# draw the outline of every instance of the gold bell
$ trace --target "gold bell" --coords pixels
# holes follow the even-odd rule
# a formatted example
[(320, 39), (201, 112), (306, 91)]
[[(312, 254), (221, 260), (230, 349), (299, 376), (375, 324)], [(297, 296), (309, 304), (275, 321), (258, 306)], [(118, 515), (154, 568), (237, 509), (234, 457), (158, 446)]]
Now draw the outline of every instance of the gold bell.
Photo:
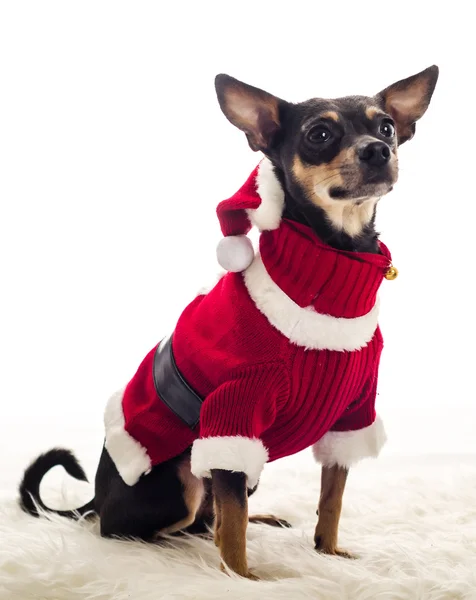
[(392, 265), (388, 268), (388, 269), (385, 275), (385, 278), (388, 280), (395, 280), (398, 276), (398, 269)]

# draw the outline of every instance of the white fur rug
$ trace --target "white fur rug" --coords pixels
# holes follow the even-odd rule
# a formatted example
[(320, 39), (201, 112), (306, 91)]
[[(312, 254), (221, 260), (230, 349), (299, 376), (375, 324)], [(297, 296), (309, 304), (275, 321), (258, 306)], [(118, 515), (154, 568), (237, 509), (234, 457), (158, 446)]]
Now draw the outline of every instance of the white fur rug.
[[(385, 458), (359, 466), (351, 474), (346, 492), (340, 532), (340, 546), (358, 554), (356, 561), (318, 555), (313, 550), (312, 539), (319, 488), (319, 471), (306, 454), (266, 466), (259, 491), (251, 501), (251, 512), (275, 512), (295, 525), (292, 530), (280, 530), (260, 525), (250, 525), (248, 533), (249, 564), (262, 581), (253, 582), (220, 573), (218, 555), (212, 541), (200, 539), (175, 539), (166, 547), (101, 539), (97, 534), (97, 525), (71, 522), (58, 518), (37, 520), (24, 514), (16, 507), (13, 489), (3, 490), (0, 505), (0, 599), (5, 600), (94, 600), (261, 599), (293, 600), (308, 599), (409, 600), (476, 599), (476, 457), (433, 457), (414, 459)], [(91, 489), (55, 473), (46, 480), (42, 496), (70, 508), (89, 497)], [(59, 503), (61, 487), (67, 490)]]

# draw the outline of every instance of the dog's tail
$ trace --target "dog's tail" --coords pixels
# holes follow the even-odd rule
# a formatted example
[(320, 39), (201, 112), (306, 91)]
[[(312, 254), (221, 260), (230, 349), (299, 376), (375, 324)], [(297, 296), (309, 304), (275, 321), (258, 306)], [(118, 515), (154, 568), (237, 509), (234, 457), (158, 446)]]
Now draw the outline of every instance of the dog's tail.
[(55, 448), (39, 456), (26, 470), (19, 487), (20, 499), (20, 505), (23, 510), (31, 515), (37, 517), (41, 515), (38, 510), (38, 506), (45, 511), (51, 512), (68, 518), (77, 519), (85, 514), (90, 512), (92, 517), (95, 513), (95, 504), (94, 499), (77, 509), (64, 511), (51, 509), (44, 504), (40, 496), (40, 484), (44, 476), (49, 470), (55, 466), (61, 466), (66, 470), (68, 474), (78, 480), (87, 482), (86, 474), (73, 453), (68, 450), (59, 448)]

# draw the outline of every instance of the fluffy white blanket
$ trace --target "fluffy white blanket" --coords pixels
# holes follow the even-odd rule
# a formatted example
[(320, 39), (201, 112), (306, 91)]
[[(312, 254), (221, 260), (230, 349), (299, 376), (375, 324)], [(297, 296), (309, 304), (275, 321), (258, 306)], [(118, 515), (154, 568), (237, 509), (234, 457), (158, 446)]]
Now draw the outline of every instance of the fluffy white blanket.
[[(251, 499), (251, 511), (276, 513), (293, 523), (293, 530), (279, 530), (262, 525), (250, 525), (248, 532), (249, 564), (262, 581), (254, 582), (220, 573), (217, 551), (212, 541), (201, 539), (175, 539), (165, 546), (100, 539), (96, 524), (76, 523), (59, 518), (35, 519), (22, 513), (16, 505), (13, 488), (1, 490), (0, 513), (0, 596), (2, 600), (153, 600), (204, 599), (211, 600), (274, 599), (279, 600), (320, 599), (331, 600), (476, 599), (476, 458), (471, 456), (421, 457), (416, 459), (386, 458), (362, 464), (351, 472), (346, 492), (340, 531), (340, 545), (360, 556), (355, 561), (318, 555), (313, 549), (312, 539), (319, 488), (319, 470), (307, 454), (266, 466), (258, 493)], [(43, 496), (56, 506), (73, 507), (90, 496), (91, 488), (85, 484), (77, 484), (59, 473), (52, 473), (45, 481)], [(19, 474), (25, 465), (17, 465)]]

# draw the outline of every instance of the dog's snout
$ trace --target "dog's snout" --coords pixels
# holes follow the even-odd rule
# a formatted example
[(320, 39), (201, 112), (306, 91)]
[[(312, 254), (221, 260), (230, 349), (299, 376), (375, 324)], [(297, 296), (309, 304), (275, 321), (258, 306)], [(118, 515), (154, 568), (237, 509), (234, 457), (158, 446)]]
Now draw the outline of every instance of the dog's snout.
[(388, 163), (390, 156), (390, 149), (388, 145), (383, 142), (376, 141), (370, 143), (359, 149), (358, 154), (361, 161), (372, 166), (380, 167)]

